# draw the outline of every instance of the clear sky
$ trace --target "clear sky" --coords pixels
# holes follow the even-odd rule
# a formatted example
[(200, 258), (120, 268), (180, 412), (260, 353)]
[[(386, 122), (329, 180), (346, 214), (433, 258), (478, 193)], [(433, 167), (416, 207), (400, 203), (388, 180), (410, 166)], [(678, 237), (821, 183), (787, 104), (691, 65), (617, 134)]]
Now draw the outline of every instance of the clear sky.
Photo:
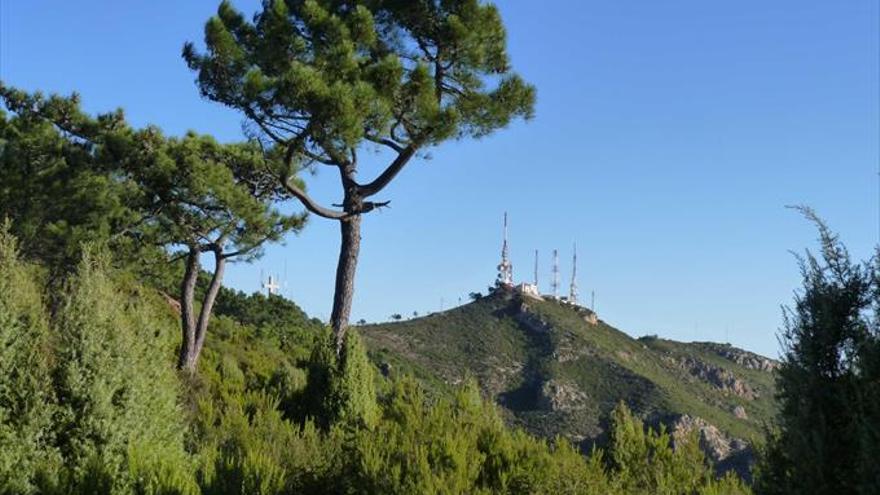
[[(801, 281), (791, 252), (815, 246), (815, 229), (783, 205), (806, 204), (816, 208), (859, 258), (869, 255), (878, 238), (878, 167), (880, 163), (879, 1), (869, 0), (618, 1), (555, 0), (551, 2), (499, 0), (515, 68), (539, 89), (536, 117), (480, 141), (453, 142), (432, 150), (432, 160), (414, 162), (380, 199), (392, 199), (392, 207), (365, 219), (353, 318), (377, 321), (396, 313), (427, 312), (454, 305), (470, 291), (483, 291), (493, 280), (499, 255), (502, 212), (509, 211), (512, 256), (517, 279), (531, 278), (533, 250), (540, 249), (542, 286), (548, 290), (551, 249), (561, 250), (563, 286), (567, 286), (572, 242), (579, 244), (579, 285), (584, 299), (594, 290), (600, 317), (634, 335), (653, 334), (676, 339), (726, 341), (768, 355), (777, 355), (776, 333), (781, 323), (780, 305), (788, 302)], [(241, 139), (241, 116), (201, 98), (179, 53), (185, 40), (201, 41), (202, 27), (219, 2), (209, 0), (152, 2), (0, 0), (0, 79), (27, 90), (67, 93), (78, 90), (88, 111), (105, 111), (121, 106), (135, 125), (157, 124), (173, 135), (192, 129), (229, 141)], [(315, 218), (301, 235), (267, 249), (263, 260), (230, 268), (226, 284), (249, 292), (259, 289), (260, 270), (280, 272), (288, 283), (283, 292), (315, 316), (328, 318), (339, 238), (337, 223)], [(309, 179), (312, 192), (328, 202), (338, 200), (335, 176), (324, 174)], [(234, 1), (241, 10), (253, 13), (258, 1)], [(377, 172), (379, 163), (362, 171), (367, 175)]]

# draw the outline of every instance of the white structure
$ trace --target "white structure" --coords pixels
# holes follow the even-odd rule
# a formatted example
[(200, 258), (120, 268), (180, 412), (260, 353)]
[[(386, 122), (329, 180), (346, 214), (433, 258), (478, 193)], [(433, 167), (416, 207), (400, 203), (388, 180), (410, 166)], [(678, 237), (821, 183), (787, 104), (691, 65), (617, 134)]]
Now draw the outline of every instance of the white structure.
[(507, 232), (507, 212), (504, 213), (503, 230), (503, 241), (501, 257), (501, 261), (497, 268), (498, 269), (498, 273), (496, 281), (496, 286), (503, 287), (513, 287), (513, 267), (509, 260)]
[(278, 279), (275, 278), (270, 274), (265, 282), (262, 283), (262, 288), (267, 290), (267, 295), (278, 295), (280, 292), (281, 286), (279, 283)]
[[(512, 263), (510, 261), (508, 239), (508, 220), (506, 211), (503, 218), (503, 238), (501, 254), (501, 261), (497, 267), (498, 271), (495, 286), (501, 288), (512, 290), (524, 296), (539, 300), (552, 299), (562, 303), (571, 305), (584, 312), (587, 321), (594, 324), (598, 321), (594, 312), (579, 305), (579, 290), (577, 280), (577, 244), (573, 245), (572, 269), (568, 295), (560, 296), (560, 278), (559, 255), (558, 250), (554, 249), (552, 255), (552, 265), (551, 290), (550, 294), (542, 295), (539, 288), (539, 251), (535, 249), (534, 272), (534, 283), (524, 282), (518, 284), (514, 283)], [(592, 307), (595, 308), (595, 294), (592, 293)]]
[(523, 295), (536, 299), (543, 300), (538, 289), (537, 285), (528, 283), (520, 283), (516, 288), (517, 292)]

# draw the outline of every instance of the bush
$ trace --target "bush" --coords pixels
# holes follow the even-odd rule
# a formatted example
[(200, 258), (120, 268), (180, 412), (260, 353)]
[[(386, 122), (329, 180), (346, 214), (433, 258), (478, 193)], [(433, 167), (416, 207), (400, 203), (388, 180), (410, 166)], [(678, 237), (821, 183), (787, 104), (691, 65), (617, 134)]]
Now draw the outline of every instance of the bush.
[(36, 492), (39, 479), (48, 484), (59, 467), (59, 453), (54, 447), (51, 424), (56, 405), (51, 379), (49, 364), (48, 318), (43, 306), (41, 293), (36, 283), (34, 267), (25, 264), (19, 260), (15, 239), (8, 232), (8, 224), (0, 224), (0, 446), (0, 493), (30, 494)]
[(106, 254), (87, 250), (74, 276), (68, 283), (54, 327), (58, 338), (56, 380), (60, 406), (55, 426), (59, 445), (67, 467), (62, 480), (65, 490), (77, 493), (189, 493), (195, 490), (189, 459), (183, 447), (184, 425), (177, 395), (179, 385), (168, 363), (168, 349), (161, 348), (154, 316), (144, 303), (145, 297), (139, 291), (129, 292), (112, 281), (108, 274)]

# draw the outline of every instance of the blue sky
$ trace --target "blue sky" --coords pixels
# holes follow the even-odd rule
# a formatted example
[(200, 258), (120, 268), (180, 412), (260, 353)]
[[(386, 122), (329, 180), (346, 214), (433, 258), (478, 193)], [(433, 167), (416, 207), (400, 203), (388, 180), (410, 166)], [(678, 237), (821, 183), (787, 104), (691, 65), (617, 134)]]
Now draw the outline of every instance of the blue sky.
[[(776, 333), (781, 323), (780, 305), (788, 302), (801, 281), (791, 251), (815, 246), (815, 229), (783, 205), (810, 204), (839, 232), (855, 256), (868, 256), (878, 239), (878, 167), (880, 163), (879, 3), (874, 0), (823, 1), (801, 0), (707, 2), (703, 0), (498, 2), (509, 33), (510, 51), (515, 68), (539, 89), (536, 117), (481, 140), (448, 143), (431, 151), (431, 159), (414, 162), (385, 193), (393, 207), (365, 219), (353, 319), (384, 320), (391, 314), (434, 311), (492, 283), (500, 249), (500, 222), (503, 211), (510, 212), (512, 257), (517, 278), (531, 278), (533, 250), (540, 249), (544, 290), (548, 289), (551, 250), (558, 247), (563, 263), (563, 283), (567, 286), (572, 242), (579, 248), (579, 284), (585, 299), (594, 290), (600, 317), (634, 335), (655, 334), (681, 340), (723, 340), (770, 356), (777, 353)], [(200, 41), (203, 23), (215, 10), (217, 1), (159, 2), (0, 0), (0, 79), (27, 90), (81, 94), (86, 109), (98, 112), (122, 106), (134, 124), (156, 123), (174, 135), (193, 129), (229, 141), (241, 139), (241, 116), (201, 98), (179, 54), (185, 40)], [(258, 289), (261, 270), (287, 273), (284, 293), (320, 319), (329, 315), (338, 242), (338, 225), (315, 217), (301, 235), (267, 248), (263, 260), (230, 268), (226, 284), (250, 292)], [(337, 200), (336, 177), (325, 173), (309, 179), (311, 191), (326, 202)], [(233, 2), (250, 13), (258, 1)], [(380, 170), (376, 162), (363, 168), (366, 177)]]

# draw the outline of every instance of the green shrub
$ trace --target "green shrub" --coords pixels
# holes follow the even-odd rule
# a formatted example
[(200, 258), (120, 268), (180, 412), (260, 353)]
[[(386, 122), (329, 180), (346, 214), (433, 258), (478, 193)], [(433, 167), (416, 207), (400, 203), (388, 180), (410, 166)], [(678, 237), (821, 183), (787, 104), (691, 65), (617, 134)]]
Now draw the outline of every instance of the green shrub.
[(356, 330), (348, 331), (340, 362), (336, 366), (336, 370), (331, 379), (328, 398), (331, 404), (332, 416), (338, 421), (348, 424), (355, 424), (370, 427), (374, 426), (378, 418), (379, 413), (376, 399), (374, 366), (368, 359), (365, 348)]
[(62, 482), (67, 491), (78, 493), (186, 493), (194, 490), (193, 479), (185, 474), (192, 466), (183, 447), (184, 424), (178, 402), (178, 383), (157, 337), (155, 314), (144, 304), (145, 294), (126, 291), (110, 278), (104, 253), (87, 250), (74, 277), (69, 281), (54, 326), (58, 338), (56, 379), (60, 408), (55, 426), (67, 469)]
[(482, 400), (475, 384), (470, 383), (461, 388), (452, 399), (442, 398), (432, 403), (427, 402), (421, 386), (411, 379), (404, 379), (394, 385), (392, 392), (383, 403), (383, 415), (373, 430), (360, 430), (355, 441), (357, 465), (349, 470), (356, 474), (354, 488), (357, 493), (426, 494), (485, 493), (532, 494), (606, 494), (610, 488), (599, 454), (586, 459), (576, 451), (567, 440), (559, 439), (552, 446), (521, 431), (507, 428), (493, 405)]
[(677, 441), (674, 449), (670, 436), (662, 426), (657, 430), (646, 428), (638, 418), (634, 417), (625, 404), (621, 403), (612, 412), (609, 449), (613, 483), (623, 493), (639, 494), (643, 493), (676, 495), (683, 494), (746, 494), (751, 492), (732, 472), (717, 481), (713, 476), (711, 467), (700, 449), (696, 432)]
[(50, 355), (47, 320), (33, 268), (19, 261), (15, 239), (8, 232), (8, 224), (0, 224), (0, 447), (0, 493), (28, 494), (36, 491), (36, 485), (42, 477), (44, 483), (51, 483), (52, 474), (58, 470), (58, 452), (53, 446), (51, 431), (51, 420), (56, 408), (49, 367)]

